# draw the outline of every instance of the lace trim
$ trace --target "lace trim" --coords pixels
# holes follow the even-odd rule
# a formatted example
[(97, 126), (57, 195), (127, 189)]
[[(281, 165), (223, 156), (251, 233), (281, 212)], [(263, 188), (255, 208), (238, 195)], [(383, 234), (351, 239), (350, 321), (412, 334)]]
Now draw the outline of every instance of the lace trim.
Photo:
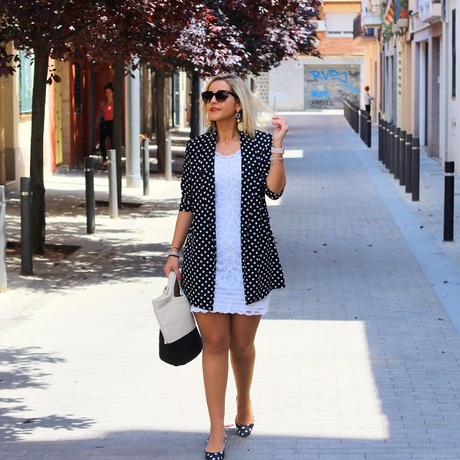
[(264, 315), (268, 313), (269, 309), (269, 305), (272, 293), (271, 291), (267, 296), (259, 300), (248, 305), (244, 304), (244, 300), (241, 305), (229, 305), (216, 307), (216, 303), (214, 306), (214, 310), (210, 311), (191, 305), (191, 312), (203, 313), (202, 312), (233, 314), (241, 314), (250, 316), (253, 315)]

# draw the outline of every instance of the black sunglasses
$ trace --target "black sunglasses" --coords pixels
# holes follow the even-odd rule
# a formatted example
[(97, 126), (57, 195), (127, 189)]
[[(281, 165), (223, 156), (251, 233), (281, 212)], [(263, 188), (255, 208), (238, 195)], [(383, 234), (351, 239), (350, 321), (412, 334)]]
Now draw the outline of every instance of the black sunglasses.
[(235, 96), (233, 97), (237, 98), (237, 95), (231, 91), (224, 90), (220, 90), (216, 92), (209, 91), (205, 91), (201, 93), (202, 98), (203, 102), (207, 103), (211, 101), (213, 97), (214, 95), (215, 97), (217, 102), (221, 102), (225, 101), (228, 97), (230, 95)]

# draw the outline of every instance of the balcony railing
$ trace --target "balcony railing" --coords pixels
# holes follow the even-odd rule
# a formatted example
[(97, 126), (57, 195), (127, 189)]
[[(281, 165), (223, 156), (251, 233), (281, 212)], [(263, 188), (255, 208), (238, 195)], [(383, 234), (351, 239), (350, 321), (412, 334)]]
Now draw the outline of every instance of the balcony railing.
[(359, 37), (373, 37), (374, 35), (374, 28), (364, 27), (363, 23), (362, 22), (362, 17), (361, 15), (357, 15), (354, 20), (353, 23), (353, 38), (355, 39)]
[(383, 22), (382, 15), (383, 8), (382, 4), (382, 0), (367, 0), (362, 12), (362, 25), (367, 27), (371, 26), (376, 27), (381, 26)]

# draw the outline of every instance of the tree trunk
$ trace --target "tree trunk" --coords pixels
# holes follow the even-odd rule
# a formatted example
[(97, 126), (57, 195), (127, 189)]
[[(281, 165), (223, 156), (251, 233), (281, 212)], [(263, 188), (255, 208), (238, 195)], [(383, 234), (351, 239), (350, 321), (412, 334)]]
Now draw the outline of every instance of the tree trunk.
[(197, 137), (200, 133), (200, 79), (198, 71), (192, 71), (191, 92), (191, 119), (190, 123), (191, 133), (191, 138)]
[(32, 101), (32, 119), (30, 157), (30, 170), (32, 201), (32, 244), (33, 252), (39, 254), (44, 254), (45, 236), (45, 194), (43, 170), (44, 166), (43, 155), (43, 148), (45, 117), (46, 91), (47, 87), (48, 67), (48, 54), (45, 47), (39, 48), (34, 48), (34, 77)]
[(119, 208), (121, 208), (122, 202), (122, 158), (123, 136), (123, 106), (124, 84), (124, 68), (123, 64), (117, 63), (115, 64), (114, 83), (114, 108), (113, 137), (114, 147), (116, 151), (117, 179), (117, 199)]
[(96, 86), (94, 66), (91, 62), (88, 65), (88, 84), (87, 82), (89, 104), (87, 125), (88, 129), (89, 154), (93, 154), (95, 150), (96, 140), (96, 132), (95, 128), (96, 124), (96, 109), (97, 105), (96, 98)]
[(157, 106), (156, 97), (156, 83), (155, 76), (156, 72), (151, 67), (151, 92), (152, 96), (151, 111), (151, 125), (152, 135), (155, 134), (156, 136), (157, 122), (157, 115), (156, 104)]
[(156, 140), (157, 148), (158, 170), (159, 174), (165, 174), (166, 162), (166, 142), (167, 118), (165, 107), (165, 72), (157, 70), (155, 72), (155, 97), (156, 119)]

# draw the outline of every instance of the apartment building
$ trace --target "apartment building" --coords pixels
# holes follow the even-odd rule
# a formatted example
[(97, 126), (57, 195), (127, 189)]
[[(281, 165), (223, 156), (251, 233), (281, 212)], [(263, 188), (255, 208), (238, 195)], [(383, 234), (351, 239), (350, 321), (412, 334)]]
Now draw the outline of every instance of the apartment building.
[(360, 102), (363, 83), (365, 47), (353, 39), (353, 22), (355, 18), (361, 11), (361, 0), (325, 0), (321, 12), (318, 28), (319, 49), (323, 59), (300, 55), (295, 59), (286, 60), (266, 74), (256, 79), (257, 92), (276, 110), (294, 110), (335, 109), (343, 107), (343, 98), (350, 99), (356, 103)]

